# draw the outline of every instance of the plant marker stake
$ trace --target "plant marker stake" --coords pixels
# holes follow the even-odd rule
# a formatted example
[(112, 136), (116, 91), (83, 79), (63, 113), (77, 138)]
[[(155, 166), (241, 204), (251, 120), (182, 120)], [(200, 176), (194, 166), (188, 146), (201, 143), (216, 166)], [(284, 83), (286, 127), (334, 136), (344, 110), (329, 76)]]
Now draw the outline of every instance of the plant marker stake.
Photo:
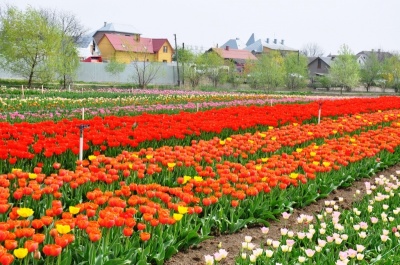
[(84, 108), (82, 108), (82, 120), (84, 120)]
[(196, 103), (196, 112), (200, 111), (199, 110), (199, 103)]
[(86, 124), (82, 124), (78, 126), (80, 130), (80, 135), (79, 152), (79, 160), (82, 161), (83, 159), (83, 131), (84, 129), (89, 127), (90, 126)]
[(22, 99), (24, 96), (24, 86), (22, 84)]
[(272, 104), (272, 98), (270, 102), (271, 108), (272, 106), (273, 102)]
[(320, 124), (320, 120), (321, 114), (322, 103), (319, 103), (318, 118), (318, 124)]
[(69, 92), (71, 91), (70, 87), (70, 83), (68, 88)]
[(42, 87), (42, 95), (44, 93), (44, 89), (42, 84), (41, 89)]

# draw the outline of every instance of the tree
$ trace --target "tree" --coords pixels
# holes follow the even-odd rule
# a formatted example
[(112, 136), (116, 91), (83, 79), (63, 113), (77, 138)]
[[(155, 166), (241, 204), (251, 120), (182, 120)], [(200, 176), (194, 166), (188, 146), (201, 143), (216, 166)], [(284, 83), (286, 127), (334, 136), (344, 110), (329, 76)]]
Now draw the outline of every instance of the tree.
[(395, 90), (397, 92), (399, 91), (400, 87), (400, 56), (399, 54), (395, 54), (389, 58), (386, 58), (384, 62), (384, 77), (387, 81), (388, 85), (392, 86)]
[(330, 76), (334, 83), (340, 85), (341, 88), (340, 93), (342, 93), (344, 88), (350, 89), (358, 84), (359, 80), (359, 65), (356, 60), (354, 56), (348, 46), (344, 44), (341, 47), (339, 51), (339, 55), (334, 59), (330, 69)]
[(150, 62), (148, 58), (150, 54), (148, 54), (145, 49), (143, 52), (139, 52), (135, 53), (137, 57), (138, 56), (144, 60), (140, 61), (136, 59), (136, 57), (132, 64), (134, 70), (132, 76), (133, 80), (138, 84), (139, 88), (146, 88), (154, 79), (157, 75), (160, 69), (160, 64), (159, 64), (155, 62)]
[(308, 43), (304, 45), (301, 50), (300, 53), (307, 57), (318, 57), (323, 56), (324, 52), (323, 50), (318, 44), (314, 43)]
[(382, 63), (378, 60), (378, 56), (374, 51), (367, 56), (365, 63), (360, 67), (360, 78), (361, 80), (368, 93), (369, 91), (370, 86), (372, 86), (381, 73), (382, 69)]
[(75, 42), (84, 33), (84, 29), (74, 16), (67, 13), (59, 12), (53, 10), (28, 8), (23, 12), (14, 7), (9, 6), (1, 13), (0, 20), (0, 32), (2, 52), (4, 67), (10, 71), (18, 74), (28, 79), (29, 88), (34, 80), (38, 80), (44, 83), (52, 81), (56, 78), (62, 78), (65, 89), (67, 79), (71, 79), (79, 65), (79, 61), (78, 54)]
[(71, 80), (75, 72), (79, 65), (79, 59), (76, 44), (80, 38), (84, 35), (87, 30), (84, 27), (78, 20), (75, 15), (67, 12), (59, 11), (51, 9), (41, 9), (38, 11), (45, 20), (46, 20), (48, 24), (53, 26), (59, 29), (61, 34), (61, 47), (56, 66), (55, 67), (57, 73), (62, 79), (63, 88), (66, 88), (67, 82), (69, 80)]
[[(173, 56), (173, 60), (176, 61), (176, 55), (178, 55), (179, 61), (181, 65), (182, 73), (182, 84), (184, 84), (185, 80), (186, 77), (190, 78), (195, 73), (190, 71), (193, 70), (191, 69), (193, 64), (197, 57), (193, 52), (187, 49), (182, 48), (184, 47), (179, 47), (176, 51)], [(198, 86), (198, 81), (197, 83), (195, 86)], [(191, 80), (188, 81), (192, 84)], [(187, 74), (186, 71), (189, 71)], [(194, 87), (193, 84), (192, 87)]]
[(281, 86), (284, 82), (284, 71), (283, 58), (279, 52), (273, 51), (266, 54), (263, 54), (256, 62), (252, 62), (246, 65), (249, 72), (248, 77), (248, 81), (252, 87), (256, 88), (258, 87), (262, 87), (269, 93), (271, 88), (275, 88)]
[(224, 67), (224, 59), (214, 51), (210, 51), (201, 55), (198, 59), (197, 65), (211, 81), (214, 87), (217, 87), (218, 83), (223, 83), (226, 79), (227, 75), (228, 67)]
[(45, 19), (34, 9), (30, 7), (24, 12), (12, 7), (7, 7), (7, 9), (1, 13), (0, 22), (0, 43), (3, 67), (9, 71), (20, 75), (28, 80), (28, 87), (31, 87), (33, 80), (37, 79), (42, 80), (53, 80), (55, 72), (53, 67), (57, 64), (56, 62), (61, 46), (61, 35), (58, 29), (52, 25), (49, 25)]
[(113, 58), (106, 64), (105, 69), (105, 71), (109, 73), (113, 76), (117, 78), (118, 82), (119, 81), (119, 77), (121, 73), (125, 71), (126, 65), (125, 63), (120, 63), (114, 58)]
[(284, 59), (285, 79), (285, 83), (287, 88), (292, 89), (301, 88), (306, 86), (308, 78), (308, 66), (307, 68), (308, 60), (306, 56), (295, 53), (289, 53)]

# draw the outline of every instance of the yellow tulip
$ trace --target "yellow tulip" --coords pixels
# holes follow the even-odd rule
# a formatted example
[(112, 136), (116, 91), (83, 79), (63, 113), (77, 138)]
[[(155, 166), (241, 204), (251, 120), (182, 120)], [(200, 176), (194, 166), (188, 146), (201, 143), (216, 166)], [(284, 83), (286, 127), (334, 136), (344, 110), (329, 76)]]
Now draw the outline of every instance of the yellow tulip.
[(69, 225), (65, 225), (57, 224), (56, 227), (56, 231), (57, 229), (58, 233), (62, 234), (66, 234), (70, 232), (71, 230), (70, 226)]
[(26, 218), (32, 216), (34, 212), (32, 209), (28, 208), (20, 208), (17, 210), (17, 214), (21, 217)]
[(267, 162), (268, 160), (268, 158), (261, 158), (262, 163), (263, 162)]
[(72, 214), (78, 214), (80, 210), (80, 208), (79, 207), (69, 206), (69, 212)]
[(174, 220), (179, 221), (183, 218), (183, 214), (175, 213), (173, 215)]
[(184, 181), (183, 179), (183, 184), (187, 183), (191, 178), (190, 176), (185, 176), (183, 177)]
[(310, 152), (310, 156), (313, 157), (317, 154), (314, 152)]
[(170, 168), (174, 168), (176, 165), (176, 163), (167, 163), (167, 166)]
[(224, 140), (220, 140), (219, 143), (221, 145), (225, 145), (225, 141)]
[(37, 178), (37, 174), (33, 173), (28, 173), (29, 180), (30, 179), (36, 179)]
[(263, 138), (266, 137), (266, 134), (260, 133), (258, 135)]
[(95, 160), (96, 158), (96, 156), (94, 155), (89, 155), (88, 159), (91, 161)]
[(17, 248), (19, 249), (14, 249), (13, 253), (15, 257), (19, 258), (17, 259), (22, 259), (26, 257), (28, 253), (28, 249), (26, 248)]
[(331, 163), (326, 161), (324, 161), (323, 164), (325, 167), (329, 167)]
[(145, 156), (147, 157), (145, 158), (149, 159), (153, 158), (153, 155), (149, 154)]
[(181, 214), (186, 214), (188, 211), (188, 207), (180, 206), (178, 206), (178, 212)]
[(194, 176), (193, 179), (198, 182), (204, 181), (203, 180), (203, 178), (199, 176)]
[(297, 178), (299, 174), (297, 173), (291, 173), (289, 177), (293, 179), (297, 179)]
[(303, 149), (301, 148), (297, 148), (296, 151), (297, 153), (301, 153)]

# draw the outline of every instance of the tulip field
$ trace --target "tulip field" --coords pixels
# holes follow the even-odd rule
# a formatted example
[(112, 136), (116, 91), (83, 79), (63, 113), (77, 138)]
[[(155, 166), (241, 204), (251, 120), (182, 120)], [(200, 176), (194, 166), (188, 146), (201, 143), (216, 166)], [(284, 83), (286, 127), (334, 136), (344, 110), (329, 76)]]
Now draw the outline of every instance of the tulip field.
[[(9, 90), (2, 88), (1, 92), (8, 94), (0, 100), (0, 264), (86, 264), (90, 265), (131, 264), (161, 264), (178, 252), (221, 233), (233, 233), (249, 225), (259, 225), (267, 228), (271, 220), (325, 197), (337, 188), (350, 186), (354, 180), (369, 176), (400, 161), (400, 98), (395, 96), (349, 98), (221, 93), (161, 92), (157, 93), (110, 90), (105, 91), (44, 93), (39, 90), (25, 91), (22, 99), (19, 90)], [(299, 248), (309, 247), (293, 241), (291, 247), (298, 249), (292, 253), (277, 247), (275, 251), (286, 260), (291, 254), (298, 264), (322, 264)], [(239, 264), (276, 264), (272, 250), (267, 246), (255, 257), (243, 252), (237, 259)], [(344, 264), (369, 264), (383, 254), (378, 251), (370, 252), (363, 249), (363, 259)], [(320, 233), (309, 235), (309, 242), (329, 241)], [(360, 242), (352, 243), (342, 239), (340, 243), (348, 249), (356, 249)], [(219, 264), (220, 260), (210, 256), (203, 264)], [(400, 243), (397, 235), (387, 235), (394, 246)], [(81, 136), (83, 140), (83, 158), (79, 160)], [(329, 222), (333, 217), (325, 216), (319, 222)], [(388, 206), (397, 210), (396, 199)], [(400, 225), (400, 221), (393, 219), (393, 227)], [(390, 250), (399, 255), (400, 249)], [(329, 259), (318, 258), (328, 264)], [(395, 199), (400, 195), (393, 191)], [(386, 183), (383, 179), (376, 185)]]

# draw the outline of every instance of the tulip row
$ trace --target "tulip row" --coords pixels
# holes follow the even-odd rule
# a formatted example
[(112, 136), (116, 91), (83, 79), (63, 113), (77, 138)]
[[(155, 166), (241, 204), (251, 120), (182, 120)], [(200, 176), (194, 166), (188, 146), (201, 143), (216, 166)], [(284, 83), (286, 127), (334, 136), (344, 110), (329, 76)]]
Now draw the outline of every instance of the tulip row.
[[(183, 91), (143, 90), (124, 90), (100, 91), (95, 91), (82, 93), (70, 92), (62, 92), (53, 90), (47, 91), (43, 94), (39, 94), (21, 99), (18, 97), (4, 97), (0, 98), (0, 113), (12, 115), (30, 113), (44, 114), (43, 110), (55, 110), (62, 113), (70, 110), (83, 108), (92, 109), (97, 108), (106, 109), (113, 108), (109, 111), (115, 113), (120, 110), (124, 110), (124, 107), (133, 106), (162, 105), (168, 105), (172, 106), (176, 105), (180, 109), (178, 104), (184, 105), (189, 103), (218, 102), (234, 102), (238, 101), (249, 102), (246, 104), (263, 104), (268, 103), (272, 100), (273, 103), (281, 102), (310, 101), (324, 97), (312, 97), (286, 96), (257, 94), (202, 92), (198, 93)], [(7, 94), (13, 91), (12, 89), (2, 89), (0, 94)], [(30, 90), (24, 90), (29, 95)], [(135, 111), (133, 107), (131, 111)], [(15, 91), (21, 91), (20, 89)]]
[[(354, 197), (360, 197), (359, 201), (355, 202), (352, 209), (342, 208), (343, 198), (338, 198), (334, 200), (325, 201), (325, 209), (316, 216), (318, 220), (314, 220), (314, 216), (300, 215), (295, 222), (301, 226), (305, 225), (305, 229), (296, 231), (286, 228), (281, 228), (281, 238), (274, 238), (268, 237), (269, 228), (263, 227), (260, 231), (263, 235), (262, 245), (258, 246), (252, 242), (252, 237), (246, 236), (242, 246), (241, 252), (237, 255), (235, 264), (245, 265), (250, 264), (312, 264), (321, 263), (341, 265), (350, 264), (395, 264), (399, 263), (400, 224), (398, 216), (400, 212), (398, 190), (400, 186), (399, 178), (400, 172), (395, 175), (385, 176), (381, 175), (370, 182), (365, 182), (366, 193), (360, 196), (360, 190), (355, 191)], [(206, 265), (222, 264), (228, 253), (223, 249), (221, 249), (212, 256), (210, 255), (205, 256)], [(285, 212), (282, 217), (286, 220), (290, 218), (291, 214)]]
[[(46, 176), (40, 172), (40, 167), (36, 168), (36, 174), (16, 170), (1, 177), (3, 205), (0, 209), (8, 216), (5, 228), (7, 241), (6, 249), (13, 250), (16, 242), (21, 248), (25, 239), (37, 234), (45, 234), (44, 238), (30, 256), (33, 260), (38, 248), (50, 261), (52, 254), (59, 254), (57, 245), (62, 247), (64, 258), (69, 257), (75, 261), (94, 258), (89, 254), (72, 254), (68, 247), (69, 243), (81, 253), (93, 253), (93, 248), (101, 248), (103, 252), (102, 260), (106, 262), (118, 257), (130, 258), (133, 262), (141, 260), (147, 255), (151, 261), (159, 263), (179, 248), (198, 242), (207, 237), (213, 227), (222, 230), (237, 230), (246, 223), (270, 217), (294, 205), (295, 200), (300, 205), (330, 190), (343, 182), (344, 165), (357, 163), (366, 157), (373, 157), (386, 148), (390, 153), (400, 144), (399, 125), (395, 120), (396, 115), (380, 114), (378, 119), (371, 114), (366, 120), (364, 116), (349, 117), (354, 124), (371, 122), (388, 120), (390, 126), (364, 132), (359, 135), (344, 136), (325, 140), (325, 145), (310, 144), (302, 148), (294, 148), (292, 152), (247, 161), (243, 164), (223, 159), (214, 159), (210, 165), (203, 167), (197, 159), (187, 166), (175, 157), (170, 161), (172, 150), (180, 150), (183, 156), (183, 147), (163, 148), (153, 153), (146, 150), (131, 153), (125, 152), (115, 159), (103, 156), (89, 157), (90, 161), (82, 161), (75, 171), (59, 170), (57, 174)], [(251, 145), (266, 138), (261, 132), (249, 139), (233, 136), (223, 142), (214, 139), (209, 142), (221, 150), (228, 147), (230, 142)], [(142, 168), (146, 170), (147, 179), (157, 182), (185, 172), (189, 177), (182, 177), (173, 185), (162, 185), (157, 183), (139, 184), (142, 178), (139, 172)], [(317, 178), (316, 172), (327, 174), (333, 170), (339, 170), (339, 178), (319, 177), (316, 183), (308, 180)], [(118, 245), (122, 235), (126, 243), (125, 249)], [(22, 223), (20, 218), (34, 218), (31, 222)], [(18, 232), (21, 237), (16, 236), (16, 227), (23, 227), (24, 231)], [(191, 168), (195, 169), (199, 176), (190, 175)], [(73, 241), (70, 235), (67, 226), (75, 233)], [(25, 229), (32, 227), (35, 219), (34, 233)], [(242, 149), (242, 153), (251, 153), (252, 149)], [(355, 125), (349, 124), (349, 128), (360, 129)], [(290, 125), (298, 130), (302, 126)], [(14, 207), (10, 208), (9, 202), (14, 202)], [(81, 202), (84, 193), (87, 200)], [(130, 253), (131, 249), (143, 249)], [(158, 172), (164, 172), (156, 178)], [(185, 166), (190, 171), (184, 172)], [(164, 241), (160, 242), (161, 234)], [(327, 127), (332, 123), (326, 122)], [(200, 233), (195, 232), (200, 228)]]
[[(84, 141), (83, 148), (87, 155), (96, 151), (104, 151), (108, 155), (115, 155), (125, 149), (131, 150), (149, 141), (158, 141), (168, 139), (184, 139), (189, 140), (195, 138), (204, 138), (206, 134), (214, 134), (221, 133), (220, 137), (228, 136), (232, 131), (245, 130), (253, 130), (257, 126), (275, 126), (288, 123), (301, 123), (314, 117), (318, 112), (319, 102), (299, 105), (276, 105), (272, 107), (233, 107), (194, 113), (183, 112), (175, 115), (155, 114), (146, 114), (130, 117), (121, 117), (111, 116), (82, 121), (77, 119), (71, 120), (63, 120), (58, 122), (48, 121), (31, 124), (27, 123), (1, 123), (0, 134), (0, 158), (4, 160), (8, 158), (8, 163), (3, 163), (2, 168), (7, 169), (20, 160), (26, 165), (26, 160), (30, 160), (30, 167), (40, 161), (60, 161), (70, 168), (74, 167), (69, 161), (73, 161), (79, 152), (79, 126), (83, 124), (90, 126), (84, 132)], [(389, 109), (400, 108), (400, 103), (397, 97), (388, 97), (384, 98), (325, 101), (323, 105), (324, 116), (334, 116)]]

